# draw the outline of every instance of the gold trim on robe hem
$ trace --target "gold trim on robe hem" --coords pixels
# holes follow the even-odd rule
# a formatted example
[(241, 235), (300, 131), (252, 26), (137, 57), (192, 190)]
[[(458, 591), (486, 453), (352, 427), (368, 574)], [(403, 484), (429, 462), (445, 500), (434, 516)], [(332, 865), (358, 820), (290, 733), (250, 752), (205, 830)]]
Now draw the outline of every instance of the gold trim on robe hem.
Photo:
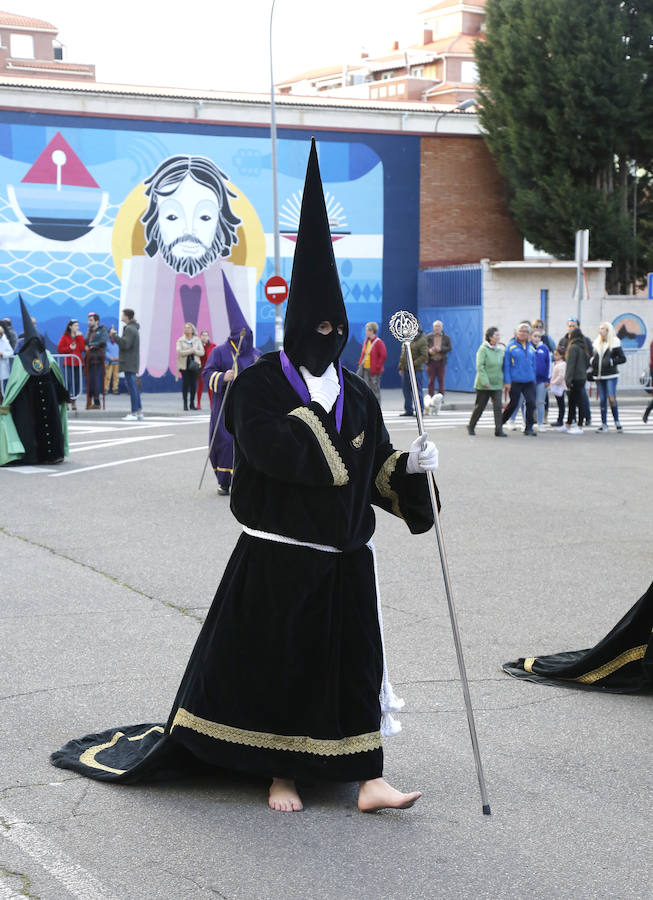
[(215, 372), (211, 374), (209, 379), (208, 386), (211, 391), (215, 393), (217, 392), (218, 382), (220, 376), (225, 373), (219, 372)]
[(375, 484), (381, 496), (387, 499), (391, 500), (393, 513), (400, 518), (404, 519), (399, 506), (399, 498), (397, 493), (393, 491), (390, 485), (390, 478), (396, 467), (399, 458), (402, 454), (401, 451), (396, 451), (388, 457), (377, 474)]
[(214, 467), (214, 471), (228, 472), (229, 473), (233, 475), (233, 468), (229, 468), (221, 467), (217, 466), (219, 467)]
[(366, 733), (338, 739), (318, 739), (307, 736), (279, 735), (242, 729), (210, 721), (197, 716), (180, 707), (177, 711), (171, 726), (170, 733), (177, 727), (184, 727), (218, 740), (257, 748), (307, 753), (322, 756), (337, 756), (365, 752), (381, 748), (382, 744), (380, 731)]
[[(117, 769), (98, 762), (95, 758), (98, 753), (115, 745), (120, 738), (125, 737), (123, 732), (117, 730), (110, 741), (89, 748), (80, 755), (80, 762), (89, 767), (98, 769), (118, 775), (124, 774), (126, 770)], [(126, 738), (132, 742), (141, 740), (151, 733), (155, 731), (163, 733), (165, 729), (162, 726), (156, 725), (139, 735)]]
[(629, 663), (642, 659), (645, 655), (648, 645), (644, 644), (630, 649), (622, 653), (611, 661), (598, 668), (583, 675), (569, 680), (587, 684), (591, 684), (603, 678), (608, 676)]
[(343, 461), (335, 447), (330, 440), (328, 434), (318, 416), (311, 410), (305, 407), (298, 407), (287, 414), (302, 420), (313, 432), (317, 440), (332, 473), (334, 486), (343, 486), (349, 482), (348, 472)]
[(533, 665), (536, 659), (535, 657), (531, 657), (524, 660), (524, 670), (529, 673), (534, 674), (532, 668)]

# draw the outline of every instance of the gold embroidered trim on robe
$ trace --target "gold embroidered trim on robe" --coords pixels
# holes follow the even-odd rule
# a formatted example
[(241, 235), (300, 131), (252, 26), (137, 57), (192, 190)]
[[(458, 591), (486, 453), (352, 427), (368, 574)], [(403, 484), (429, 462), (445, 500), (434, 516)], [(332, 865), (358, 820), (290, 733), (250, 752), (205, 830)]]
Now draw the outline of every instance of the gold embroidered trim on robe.
[(403, 518), (399, 505), (399, 498), (397, 493), (393, 491), (390, 485), (390, 478), (395, 470), (399, 457), (402, 455), (400, 451), (396, 451), (388, 457), (377, 474), (375, 484), (381, 496), (391, 500), (393, 513), (399, 517)]
[[(113, 736), (110, 741), (89, 748), (80, 755), (80, 762), (89, 767), (98, 769), (118, 775), (124, 774), (126, 770), (122, 770), (105, 765), (97, 761), (95, 757), (98, 753), (115, 745), (119, 739), (125, 737), (124, 732), (118, 731)], [(152, 732), (156, 731), (163, 733), (164, 727), (156, 725), (139, 735), (126, 738), (131, 742), (141, 740)]]
[(591, 684), (613, 673), (629, 663), (644, 658), (648, 645), (644, 644), (623, 652), (613, 660), (596, 669), (589, 672), (583, 675), (570, 680), (586, 684)]
[(536, 657), (534, 657), (524, 659), (524, 670), (529, 673), (533, 674), (532, 666), (535, 661)]
[(208, 385), (209, 389), (213, 392), (217, 392), (218, 387), (218, 383), (219, 377), (224, 373), (220, 372), (214, 372), (210, 377)]
[(351, 443), (354, 449), (359, 449), (363, 444), (365, 436), (365, 431), (363, 430), (360, 434), (351, 440)]
[(380, 731), (351, 736), (340, 739), (317, 739), (306, 736), (279, 735), (241, 729), (207, 720), (197, 716), (180, 707), (177, 711), (171, 727), (171, 732), (177, 727), (185, 727), (215, 739), (237, 744), (265, 749), (310, 753), (322, 756), (334, 756), (352, 754), (378, 749), (382, 746)]
[(349, 482), (348, 472), (341, 457), (329, 438), (328, 434), (318, 416), (311, 410), (305, 407), (298, 407), (287, 414), (302, 420), (312, 431), (317, 439), (332, 474), (334, 486), (343, 486)]

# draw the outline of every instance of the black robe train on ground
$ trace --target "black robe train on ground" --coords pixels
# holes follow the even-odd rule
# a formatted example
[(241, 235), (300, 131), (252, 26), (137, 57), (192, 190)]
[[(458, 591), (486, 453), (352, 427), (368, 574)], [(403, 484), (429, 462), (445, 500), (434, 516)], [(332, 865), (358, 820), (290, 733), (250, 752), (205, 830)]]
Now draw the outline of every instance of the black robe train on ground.
[(186, 669), (167, 724), (131, 726), (71, 741), (51, 757), (54, 764), (102, 781), (134, 781), (174, 769), (197, 768), (197, 762), (266, 776), (347, 781), (372, 779), (382, 774), (380, 691), (383, 665), (372, 552), (367, 545), (376, 525), (371, 503), (404, 518), (412, 533), (426, 532), (433, 524), (425, 475), (406, 475), (407, 454), (393, 451), (375, 396), (360, 379), (343, 369), (344, 407), (340, 433), (333, 415), (313, 401), (304, 406), (282, 371), (278, 353), (270, 353), (238, 376), (229, 395), (225, 421), (236, 442), (231, 509), (245, 529), (233, 552)]
[(501, 668), (511, 676), (546, 684), (619, 693), (653, 692), (653, 583), (647, 591), (607, 635), (591, 649), (564, 652), (538, 657), (528, 657), (505, 663)]

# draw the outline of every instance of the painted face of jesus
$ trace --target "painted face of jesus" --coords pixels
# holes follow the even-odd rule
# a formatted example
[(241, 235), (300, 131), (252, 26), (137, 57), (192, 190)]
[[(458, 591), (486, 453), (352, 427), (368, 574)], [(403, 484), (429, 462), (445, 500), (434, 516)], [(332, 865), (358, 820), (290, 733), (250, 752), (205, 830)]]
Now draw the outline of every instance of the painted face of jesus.
[(216, 234), (218, 219), (218, 207), (215, 195), (211, 189), (196, 181), (188, 174), (170, 196), (160, 198), (158, 203), (160, 236), (167, 252), (176, 262), (187, 258), (198, 259), (209, 251)]

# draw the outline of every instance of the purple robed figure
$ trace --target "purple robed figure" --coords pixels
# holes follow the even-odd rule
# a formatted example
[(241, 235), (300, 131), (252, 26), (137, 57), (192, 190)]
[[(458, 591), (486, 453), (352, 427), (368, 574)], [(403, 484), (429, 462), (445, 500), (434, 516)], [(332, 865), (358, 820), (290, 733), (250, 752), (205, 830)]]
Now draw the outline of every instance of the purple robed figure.
[[(225, 428), (223, 415), (218, 423), (218, 416), (230, 377), (227, 373), (232, 371), (235, 358), (235, 375), (253, 364), (261, 354), (259, 350), (253, 346), (253, 334), (225, 277), (224, 282), (226, 307), (229, 319), (230, 331), (229, 339), (212, 350), (202, 370), (203, 381), (213, 393), (211, 404), (211, 410), (209, 434), (209, 446), (213, 442), (210, 454), (210, 460), (219, 485), (218, 492), (225, 495), (229, 493), (233, 471), (233, 437)], [(236, 352), (240, 340), (240, 351), (236, 360)], [(241, 329), (246, 330), (241, 342)]]

